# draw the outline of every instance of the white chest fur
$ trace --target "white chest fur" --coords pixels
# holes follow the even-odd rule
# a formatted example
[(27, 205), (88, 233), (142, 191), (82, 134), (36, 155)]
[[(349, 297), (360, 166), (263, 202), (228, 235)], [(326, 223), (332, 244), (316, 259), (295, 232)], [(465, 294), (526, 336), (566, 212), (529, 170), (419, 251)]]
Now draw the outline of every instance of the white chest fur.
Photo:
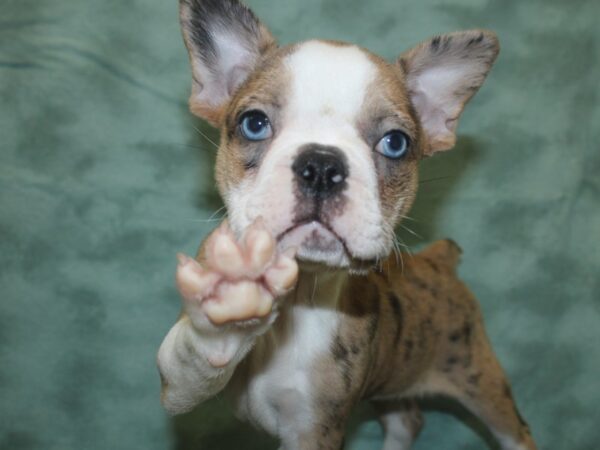
[(310, 306), (303, 302), (285, 308), (272, 330), (258, 340), (255, 348), (249, 356), (250, 373), (246, 380), (241, 380), (241, 393), (238, 398), (238, 412), (243, 416), (270, 433), (291, 439), (310, 427), (315, 418), (313, 380), (318, 375), (314, 370), (315, 361), (329, 350), (339, 323), (339, 315), (331, 303), (335, 303), (337, 291), (326, 289), (328, 301), (316, 302), (318, 306)]

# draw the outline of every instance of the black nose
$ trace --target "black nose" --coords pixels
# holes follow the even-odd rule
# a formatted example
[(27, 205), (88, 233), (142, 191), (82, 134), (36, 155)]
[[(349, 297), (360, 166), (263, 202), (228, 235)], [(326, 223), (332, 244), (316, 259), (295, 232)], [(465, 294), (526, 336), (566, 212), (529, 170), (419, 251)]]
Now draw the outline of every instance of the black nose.
[(338, 193), (342, 191), (346, 185), (345, 181), (348, 175), (348, 171), (345, 156), (342, 151), (335, 147), (316, 144), (309, 144), (302, 147), (292, 166), (299, 188), (305, 195), (314, 197), (325, 198)]

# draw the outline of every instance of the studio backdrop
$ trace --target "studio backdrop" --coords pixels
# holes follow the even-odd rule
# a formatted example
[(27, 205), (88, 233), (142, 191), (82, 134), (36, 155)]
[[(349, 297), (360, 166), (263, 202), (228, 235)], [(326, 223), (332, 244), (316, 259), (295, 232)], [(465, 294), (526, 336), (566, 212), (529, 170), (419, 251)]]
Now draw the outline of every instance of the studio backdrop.
[[(183, 416), (169, 419), (159, 404), (160, 383), (154, 358), (160, 342), (179, 314), (180, 300), (173, 284), (177, 251), (193, 254), (200, 242), (224, 215), (215, 186), (213, 168), (218, 134), (187, 111), (191, 75), (180, 33), (177, 0), (0, 0), (0, 448), (13, 450), (132, 449), (277, 449), (277, 443), (235, 420), (225, 401), (218, 398)], [(499, 34), (502, 50), (490, 77), (462, 116), (456, 149), (423, 162), (418, 200), (398, 236), (414, 250), (439, 237), (452, 237), (464, 250), (460, 273), (480, 299), (491, 340), (513, 384), (516, 400), (542, 449), (592, 450), (600, 439), (600, 90), (600, 2), (593, 0), (285, 0), (247, 0), (282, 44), (315, 37), (354, 41), (390, 59), (433, 34), (471, 28), (490, 28)], [(442, 408), (430, 408), (416, 449), (480, 449), (486, 446), (469, 416), (458, 421)], [(383, 435), (367, 408), (356, 413), (346, 444), (348, 449), (376, 449)]]

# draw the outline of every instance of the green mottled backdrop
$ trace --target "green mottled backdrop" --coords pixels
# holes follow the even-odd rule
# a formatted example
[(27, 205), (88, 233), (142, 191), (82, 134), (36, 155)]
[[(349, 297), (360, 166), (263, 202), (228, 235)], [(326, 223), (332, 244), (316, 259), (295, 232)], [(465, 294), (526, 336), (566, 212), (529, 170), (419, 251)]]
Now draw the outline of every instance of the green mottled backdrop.
[[(208, 220), (221, 205), (213, 184), (214, 147), (194, 129), (218, 137), (186, 110), (190, 73), (178, 26), (176, 0), (0, 0), (0, 449), (275, 449), (277, 445), (232, 419), (227, 407), (218, 399), (179, 419), (169, 419), (160, 408), (155, 352), (178, 313), (179, 301), (173, 285), (176, 251), (192, 252), (215, 223)], [(314, 37), (355, 41), (390, 58), (429, 35), (463, 28), (486, 27), (497, 31), (504, 49), (487, 83), (463, 115), (457, 149), (423, 163), (421, 192), (408, 224), (421, 238), (401, 230), (401, 236), (413, 246), (450, 235), (465, 249), (461, 273), (481, 299), (491, 338), (514, 384), (515, 395), (542, 449), (591, 450), (600, 446), (600, 106), (600, 2), (596, 0), (304, 0), (282, 1), (252, 0), (248, 1), (283, 43)], [(481, 449), (486, 445), (468, 424), (438, 411), (430, 411), (417, 449)], [(382, 433), (367, 411), (358, 415), (347, 448), (376, 449)]]

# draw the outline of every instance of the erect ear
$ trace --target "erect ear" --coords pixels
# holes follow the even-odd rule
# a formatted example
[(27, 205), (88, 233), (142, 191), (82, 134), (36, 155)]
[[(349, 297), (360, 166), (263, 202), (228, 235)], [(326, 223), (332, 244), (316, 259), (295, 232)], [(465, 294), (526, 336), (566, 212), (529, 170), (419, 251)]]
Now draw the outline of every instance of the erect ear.
[(250, 9), (235, 0), (180, 0), (180, 19), (184, 40), (189, 53), (193, 77), (191, 95), (189, 100), (191, 112), (215, 125), (219, 124), (222, 112), (235, 91), (254, 69), (264, 53), (277, 45), (270, 33), (259, 21)]
[(499, 44), (495, 33), (483, 30), (472, 30), (437, 36), (418, 45), (400, 56), (398, 62), (404, 73), (411, 101), (419, 117), (427, 139), (426, 155), (430, 155), (438, 151), (452, 149), (456, 140), (455, 131), (459, 117), (465, 105), (483, 83), (499, 52)]

